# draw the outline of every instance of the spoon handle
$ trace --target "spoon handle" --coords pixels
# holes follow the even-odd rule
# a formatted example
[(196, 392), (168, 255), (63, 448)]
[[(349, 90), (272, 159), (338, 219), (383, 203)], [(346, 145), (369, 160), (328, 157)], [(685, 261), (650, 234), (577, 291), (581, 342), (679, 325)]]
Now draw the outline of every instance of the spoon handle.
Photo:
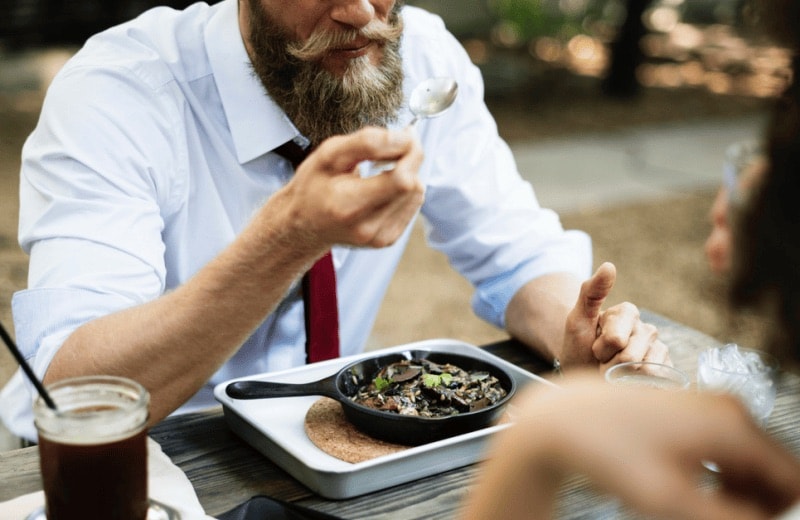
[[(396, 161), (392, 160), (380, 160), (378, 161), (374, 161), (370, 167), (368, 176), (376, 175), (385, 171), (389, 171), (394, 169), (396, 165)], [(415, 116), (407, 126), (406, 129), (415, 129), (420, 119), (419, 116)]]

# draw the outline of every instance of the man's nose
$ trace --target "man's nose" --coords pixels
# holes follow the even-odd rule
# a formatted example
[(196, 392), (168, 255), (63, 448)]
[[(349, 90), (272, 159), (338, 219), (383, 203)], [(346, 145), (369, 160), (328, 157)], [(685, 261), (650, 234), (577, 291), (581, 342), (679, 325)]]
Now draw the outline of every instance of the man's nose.
[(363, 27), (373, 20), (375, 14), (375, 10), (372, 4), (369, 0), (338, 0), (332, 8), (330, 14), (331, 18), (337, 22), (350, 26), (357, 29)]

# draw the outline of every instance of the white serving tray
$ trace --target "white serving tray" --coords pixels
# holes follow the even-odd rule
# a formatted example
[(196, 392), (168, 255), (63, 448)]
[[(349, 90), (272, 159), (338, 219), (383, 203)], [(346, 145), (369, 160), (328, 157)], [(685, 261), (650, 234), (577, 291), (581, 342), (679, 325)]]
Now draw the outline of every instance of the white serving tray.
[[(484, 445), (490, 435), (508, 426), (508, 424), (494, 426), (415, 447), (355, 464), (343, 461), (324, 452), (311, 442), (304, 430), (305, 415), (310, 407), (320, 396), (312, 396), (247, 400), (236, 400), (226, 396), (225, 387), (235, 379), (218, 384), (214, 391), (215, 398), (222, 404), (225, 417), (230, 428), (253, 447), (319, 495), (333, 499), (344, 499), (386, 488), (443, 472), (483, 460)], [(517, 383), (518, 389), (533, 381), (546, 384), (553, 384), (474, 345), (451, 339), (434, 339), (379, 350), (381, 355), (410, 349), (437, 352), (455, 353), (491, 361), (507, 369)], [(249, 376), (241, 379), (299, 383), (312, 382), (333, 374), (346, 365), (359, 359), (376, 355), (376, 350), (363, 354), (316, 363), (283, 371)]]

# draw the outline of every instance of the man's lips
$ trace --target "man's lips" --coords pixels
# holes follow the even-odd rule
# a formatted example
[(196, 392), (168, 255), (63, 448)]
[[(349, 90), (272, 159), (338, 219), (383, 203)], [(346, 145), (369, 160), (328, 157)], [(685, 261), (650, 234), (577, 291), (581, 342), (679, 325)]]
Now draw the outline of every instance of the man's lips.
[(367, 53), (373, 44), (375, 43), (369, 40), (363, 42), (350, 44), (346, 47), (336, 48), (329, 51), (330, 55), (349, 59), (353, 59), (362, 56)]

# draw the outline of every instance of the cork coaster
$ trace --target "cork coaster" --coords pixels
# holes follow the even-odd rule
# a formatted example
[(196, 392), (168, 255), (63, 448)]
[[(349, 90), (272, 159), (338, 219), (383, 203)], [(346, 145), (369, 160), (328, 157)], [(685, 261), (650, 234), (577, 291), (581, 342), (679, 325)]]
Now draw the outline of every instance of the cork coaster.
[(408, 449), (408, 446), (399, 445), (375, 439), (361, 432), (346, 419), (340, 403), (330, 398), (322, 397), (311, 406), (306, 414), (304, 426), (309, 439), (319, 448), (326, 453), (341, 460), (352, 463), (356, 463)]

